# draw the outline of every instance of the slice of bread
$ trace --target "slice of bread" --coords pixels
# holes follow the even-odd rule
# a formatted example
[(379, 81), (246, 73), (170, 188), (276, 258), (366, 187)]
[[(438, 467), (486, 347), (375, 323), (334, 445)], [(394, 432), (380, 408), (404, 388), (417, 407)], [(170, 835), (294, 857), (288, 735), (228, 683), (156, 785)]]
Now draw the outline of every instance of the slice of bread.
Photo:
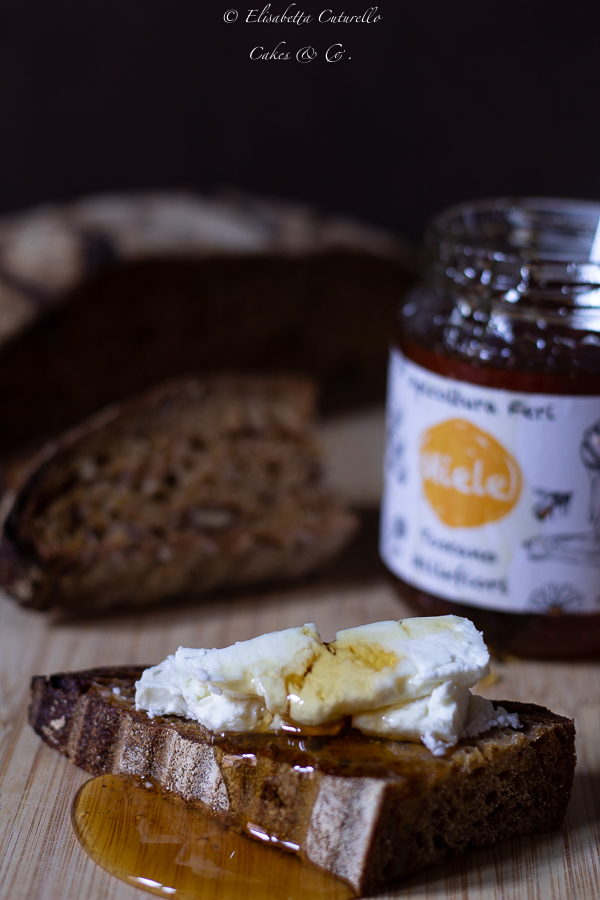
[(322, 565), (338, 552), (356, 530), (356, 519), (346, 511), (325, 483), (319, 447), (311, 429), (315, 395), (314, 383), (297, 377), (220, 376), (169, 382), (133, 400), (112, 406), (45, 448), (16, 474), (17, 485), (2, 498), (8, 509), (0, 545), (0, 585), (23, 604), (40, 609), (56, 606), (79, 611), (99, 610), (123, 604), (150, 605), (168, 596), (201, 593), (223, 586), (239, 586), (300, 576)]
[(229, 827), (263, 840), (267, 834), (276, 846), (301, 853), (307, 860), (348, 882), (362, 896), (473, 846), (490, 845), (520, 834), (559, 828), (570, 796), (575, 762), (573, 722), (535, 705), (501, 701), (501, 705), (520, 716), (522, 729), (495, 728), (475, 739), (463, 740), (444, 757), (435, 757), (421, 744), (369, 738), (348, 727), (334, 735), (248, 734), (213, 735), (197, 723), (173, 716), (151, 718), (134, 707), (134, 685), (143, 667), (123, 667), (33, 678), (30, 723), (47, 744), (90, 773), (118, 773), (153, 783), (158, 789), (184, 805), (200, 808)]

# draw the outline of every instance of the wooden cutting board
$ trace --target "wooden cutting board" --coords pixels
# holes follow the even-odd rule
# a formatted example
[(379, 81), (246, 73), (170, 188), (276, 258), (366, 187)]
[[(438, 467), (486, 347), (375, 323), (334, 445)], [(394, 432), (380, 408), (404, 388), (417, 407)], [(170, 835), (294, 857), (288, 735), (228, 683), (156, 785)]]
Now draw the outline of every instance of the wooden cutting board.
[[(42, 743), (26, 723), (29, 678), (34, 674), (104, 665), (157, 662), (180, 645), (218, 647), (264, 632), (314, 620), (326, 640), (338, 629), (376, 620), (398, 618), (410, 612), (383, 578), (358, 572), (352, 581), (337, 575), (288, 590), (178, 606), (137, 615), (117, 614), (91, 621), (73, 620), (21, 610), (8, 598), (0, 595), (0, 897), (20, 900), (134, 900), (143, 896), (140, 891), (105, 873), (88, 858), (76, 840), (69, 820), (74, 793), (88, 777)], [(523, 837), (489, 850), (475, 851), (412, 878), (402, 889), (384, 896), (410, 900), (493, 900), (595, 900), (600, 894), (600, 664), (495, 663), (496, 682), (480, 689), (491, 697), (534, 701), (576, 719), (579, 758), (574, 790), (565, 825), (557, 833)]]

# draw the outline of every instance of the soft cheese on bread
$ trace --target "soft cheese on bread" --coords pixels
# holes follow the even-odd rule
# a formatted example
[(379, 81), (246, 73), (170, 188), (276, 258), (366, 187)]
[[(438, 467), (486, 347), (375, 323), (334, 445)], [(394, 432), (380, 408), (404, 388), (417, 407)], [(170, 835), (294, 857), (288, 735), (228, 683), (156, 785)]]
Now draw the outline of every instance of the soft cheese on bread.
[[(478, 698), (470, 716), (471, 694), (469, 689), (489, 670), (489, 654), (481, 636), (470, 621), (453, 615), (380, 622), (339, 631), (330, 643), (323, 642), (314, 623), (268, 634), (221, 649), (180, 648), (160, 664), (145, 670), (136, 687), (136, 707), (152, 716), (174, 714), (195, 720), (215, 733), (277, 731), (330, 726), (349, 716), (353, 726), (366, 734), (422, 742), (436, 755), (441, 755), (465, 733), (477, 734), (479, 723), (489, 729), (505, 711), (494, 713), (491, 703)], [(518, 717), (514, 716), (503, 724), (518, 728)]]
[[(460, 741), (443, 755), (433, 755), (423, 744), (364, 735), (347, 727), (338, 732), (213, 733), (199, 723), (177, 715), (151, 716), (134, 706), (135, 682), (142, 680), (143, 667), (126, 666), (34, 677), (29, 721), (43, 740), (90, 774), (117, 774), (155, 788), (185, 807), (196, 808), (230, 828), (292, 853), (348, 882), (359, 897), (377, 893), (395, 881), (464, 851), (470, 846), (483, 847), (520, 835), (559, 828), (571, 793), (575, 760), (573, 722), (535, 705), (507, 701), (490, 703), (478, 697), (470, 701), (485, 732)], [(519, 720), (519, 730), (502, 719)]]

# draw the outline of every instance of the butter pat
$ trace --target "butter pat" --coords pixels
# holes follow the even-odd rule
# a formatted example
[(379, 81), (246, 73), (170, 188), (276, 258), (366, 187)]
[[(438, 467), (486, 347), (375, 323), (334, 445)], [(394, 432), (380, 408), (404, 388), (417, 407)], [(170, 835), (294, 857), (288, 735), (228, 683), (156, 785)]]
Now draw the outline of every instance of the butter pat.
[(456, 743), (472, 718), (470, 734), (482, 724), (492, 728), (493, 707), (477, 707), (469, 718), (470, 688), (488, 672), (489, 655), (481, 636), (469, 620), (453, 616), (446, 616), (381, 622), (340, 631), (332, 643), (324, 643), (313, 624), (265, 635), (221, 649), (191, 649), (182, 647), (158, 665), (144, 671), (136, 686), (136, 708), (146, 710), (150, 716), (172, 714), (194, 719), (214, 732), (258, 732), (332, 725), (345, 717), (352, 717), (352, 725), (367, 734), (403, 740), (422, 741), (435, 754), (441, 754)]

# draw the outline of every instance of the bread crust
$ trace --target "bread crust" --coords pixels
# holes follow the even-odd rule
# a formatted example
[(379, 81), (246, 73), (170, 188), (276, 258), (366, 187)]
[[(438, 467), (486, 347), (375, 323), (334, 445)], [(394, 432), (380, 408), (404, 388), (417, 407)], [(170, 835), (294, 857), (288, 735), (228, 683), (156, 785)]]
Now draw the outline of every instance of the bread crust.
[(575, 763), (574, 722), (533, 704), (499, 701), (509, 712), (518, 712), (523, 728), (517, 731), (498, 727), (475, 739), (463, 740), (444, 757), (435, 757), (421, 744), (368, 738), (349, 728), (338, 734), (291, 737), (287, 734), (214, 735), (197, 723), (172, 716), (151, 718), (134, 708), (134, 685), (144, 667), (121, 667), (33, 678), (30, 724), (48, 745), (91, 774), (114, 773), (150, 782), (175, 801), (198, 808), (226, 825), (252, 837), (263, 831), (283, 850), (296, 850), (314, 864), (347, 881), (359, 895), (365, 895), (473, 846), (487, 846), (520, 834), (558, 829), (563, 819), (571, 791)]
[[(54, 606), (85, 612), (122, 605), (147, 605), (175, 595), (200, 594), (217, 588), (296, 578), (325, 564), (344, 546), (355, 531), (358, 523), (324, 484), (320, 467), (320, 452), (310, 429), (315, 403), (315, 386), (310, 380), (285, 376), (268, 377), (224, 375), (203, 379), (188, 378), (169, 381), (140, 396), (110, 406), (41, 449), (9, 473), (2, 505), (5, 517), (0, 542), (0, 585), (23, 605), (41, 610)], [(36, 524), (41, 511), (71, 487), (64, 477), (57, 488), (60, 473), (74, 471), (94, 453), (108, 456), (121, 438), (143, 432), (149, 442), (157, 436), (176, 440), (177, 416), (208, 408), (224, 422), (229, 411), (240, 418), (243, 430), (256, 414), (256, 405), (264, 419), (272, 419), (264, 439), (275, 445), (280, 431), (282, 445), (293, 443), (295, 456), (289, 453), (282, 464), (302, 470), (292, 490), (274, 495), (274, 509), (247, 509), (238, 515), (222, 507), (210, 508), (211, 488), (203, 489), (205, 517), (226, 519), (224, 527), (174, 527), (167, 512), (154, 523), (153, 530), (141, 528), (145, 498), (137, 485), (124, 488), (139, 497), (140, 514), (130, 509), (120, 528), (142, 535), (137, 539), (125, 536), (120, 544), (110, 543), (110, 527), (106, 540), (94, 540), (94, 533), (78, 548), (47, 539)], [(104, 528), (107, 518), (97, 500), (90, 500), (86, 513), (91, 523), (100, 516)], [(246, 439), (248, 454), (261, 455), (260, 435)], [(83, 483), (78, 489), (84, 501), (90, 492)], [(276, 528), (271, 524), (279, 506), (282, 512)], [(156, 462), (160, 449), (146, 455)], [(226, 456), (221, 461), (221, 468), (232, 465)], [(229, 490), (230, 499), (236, 504), (235, 491)], [(117, 482), (112, 495), (124, 486)]]

